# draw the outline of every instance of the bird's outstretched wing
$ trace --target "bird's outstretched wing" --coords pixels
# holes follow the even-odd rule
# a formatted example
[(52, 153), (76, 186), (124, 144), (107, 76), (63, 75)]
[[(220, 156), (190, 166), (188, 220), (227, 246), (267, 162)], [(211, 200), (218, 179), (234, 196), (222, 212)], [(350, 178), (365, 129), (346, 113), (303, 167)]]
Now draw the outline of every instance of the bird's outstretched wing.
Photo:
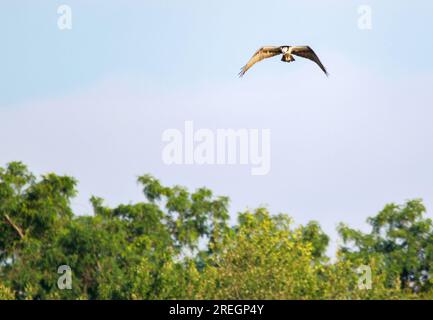
[(328, 77), (328, 73), (326, 69), (323, 65), (318, 57), (312, 49), (308, 46), (295, 46), (291, 48), (291, 54), (306, 58), (310, 60), (315, 62), (323, 71)]
[(245, 66), (242, 67), (239, 76), (242, 77), (247, 71), (249, 69), (256, 63), (264, 59), (272, 57), (282, 53), (281, 52), (280, 47), (270, 46), (265, 46), (256, 51), (255, 53)]

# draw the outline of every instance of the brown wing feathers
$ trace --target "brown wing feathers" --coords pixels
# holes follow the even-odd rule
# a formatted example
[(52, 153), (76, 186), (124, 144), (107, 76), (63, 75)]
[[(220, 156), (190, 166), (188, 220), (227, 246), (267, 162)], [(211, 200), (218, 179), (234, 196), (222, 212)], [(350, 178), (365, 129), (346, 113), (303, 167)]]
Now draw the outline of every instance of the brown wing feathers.
[(242, 67), (239, 76), (242, 77), (253, 65), (262, 60), (268, 58), (278, 55), (283, 53), (282, 49), (287, 48), (291, 48), (287, 53), (283, 52), (291, 58), (291, 54), (305, 58), (310, 60), (314, 62), (322, 69), (324, 73), (328, 76), (328, 72), (318, 57), (312, 49), (308, 46), (293, 46), (291, 47), (287, 46), (281, 47), (269, 46), (265, 46), (256, 51), (255, 53), (245, 66)]
[(268, 47), (263, 47), (256, 51), (255, 53), (245, 66), (242, 67), (239, 76), (242, 77), (247, 71), (249, 69), (256, 63), (264, 59), (268, 58), (281, 54), (281, 51), (279, 47), (274, 47), (266, 46)]
[(291, 54), (306, 58), (314, 62), (322, 69), (324, 73), (328, 76), (328, 73), (326, 69), (323, 65), (318, 57), (312, 49), (308, 46), (296, 46), (291, 48)]

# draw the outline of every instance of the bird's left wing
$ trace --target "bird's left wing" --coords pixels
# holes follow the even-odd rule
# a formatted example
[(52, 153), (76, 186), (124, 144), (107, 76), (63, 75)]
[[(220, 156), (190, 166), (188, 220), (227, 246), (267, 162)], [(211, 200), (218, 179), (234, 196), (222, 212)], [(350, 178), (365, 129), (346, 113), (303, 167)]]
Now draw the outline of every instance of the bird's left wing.
[(249, 69), (256, 63), (264, 59), (268, 58), (281, 54), (281, 51), (279, 47), (271, 46), (267, 46), (261, 48), (255, 52), (255, 53), (247, 63), (245, 66), (243, 66), (239, 74), (241, 78), (246, 72)]
[(328, 73), (326, 69), (314, 51), (308, 46), (293, 46), (295, 47), (291, 47), (291, 54), (306, 58), (310, 60), (315, 62), (323, 71), (328, 77)]

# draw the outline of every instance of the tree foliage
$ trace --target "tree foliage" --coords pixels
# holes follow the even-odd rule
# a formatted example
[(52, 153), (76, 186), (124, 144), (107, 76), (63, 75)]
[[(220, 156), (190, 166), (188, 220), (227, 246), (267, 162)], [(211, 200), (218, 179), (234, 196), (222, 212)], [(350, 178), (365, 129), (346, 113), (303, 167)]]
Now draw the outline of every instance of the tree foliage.
[(382, 263), (381, 268), (387, 272), (386, 283), (390, 284), (398, 282), (402, 289), (411, 289), (416, 292), (428, 292), (432, 289), (431, 273), (433, 265), (433, 227), (431, 219), (424, 217), (426, 210), (421, 200), (412, 200), (403, 205), (389, 204), (377, 215), (368, 219), (368, 223), (371, 225), (372, 231), (366, 234), (343, 225), (339, 225), (339, 232), (346, 246), (341, 249), (345, 259), (367, 261), (373, 257)]
[[(433, 232), (431, 220), (424, 217), (425, 209), (420, 200), (409, 201), (401, 206), (389, 204), (376, 216), (368, 219), (373, 231), (364, 233), (340, 224), (339, 231), (344, 244), (333, 260), (326, 256), (329, 239), (316, 221), (296, 227), (290, 217), (284, 214), (272, 215), (265, 208), (239, 213), (237, 223), (229, 225), (228, 197), (215, 197), (210, 189), (203, 188), (190, 192), (182, 186), (167, 187), (150, 175), (140, 176), (138, 180), (143, 189), (143, 202), (112, 207), (105, 206), (103, 198), (91, 197), (94, 213), (90, 216), (76, 215), (71, 208), (71, 199), (77, 194), (75, 178), (50, 173), (36, 178), (22, 163), (14, 162), (0, 169), (0, 299), (406, 299), (429, 298), (431, 293), (431, 268), (433, 261)], [(357, 267), (368, 264), (372, 271), (371, 290), (360, 290)], [(59, 267), (67, 265), (72, 271), (72, 285), (70, 289), (59, 289)]]

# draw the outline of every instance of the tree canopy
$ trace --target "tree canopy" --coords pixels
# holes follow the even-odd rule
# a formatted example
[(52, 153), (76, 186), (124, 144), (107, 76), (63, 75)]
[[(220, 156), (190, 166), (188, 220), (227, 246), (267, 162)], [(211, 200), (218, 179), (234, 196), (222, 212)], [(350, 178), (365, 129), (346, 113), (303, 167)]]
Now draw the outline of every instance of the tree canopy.
[[(334, 258), (326, 257), (329, 239), (315, 220), (297, 227), (287, 214), (271, 215), (265, 207), (239, 213), (237, 223), (229, 225), (229, 198), (214, 196), (211, 190), (204, 188), (191, 192), (181, 186), (167, 187), (150, 175), (140, 176), (138, 181), (143, 189), (143, 202), (121, 205), (113, 208), (106, 206), (103, 199), (96, 197), (90, 199), (95, 214), (83, 217), (72, 210), (71, 201), (77, 193), (77, 182), (73, 177), (61, 176), (51, 173), (36, 178), (23, 163), (13, 162), (0, 169), (0, 299), (421, 299), (430, 298), (432, 292), (433, 236), (433, 222), (425, 216), (426, 210), (421, 200), (411, 200), (402, 205), (388, 204), (381, 212), (367, 220), (371, 227), (371, 233), (364, 233), (341, 223), (338, 228), (343, 244)], [(368, 289), (360, 287), (359, 266), (366, 266), (371, 269), (371, 284)], [(67, 266), (71, 271), (71, 288), (60, 288), (58, 279), (66, 275), (58, 267)]]

